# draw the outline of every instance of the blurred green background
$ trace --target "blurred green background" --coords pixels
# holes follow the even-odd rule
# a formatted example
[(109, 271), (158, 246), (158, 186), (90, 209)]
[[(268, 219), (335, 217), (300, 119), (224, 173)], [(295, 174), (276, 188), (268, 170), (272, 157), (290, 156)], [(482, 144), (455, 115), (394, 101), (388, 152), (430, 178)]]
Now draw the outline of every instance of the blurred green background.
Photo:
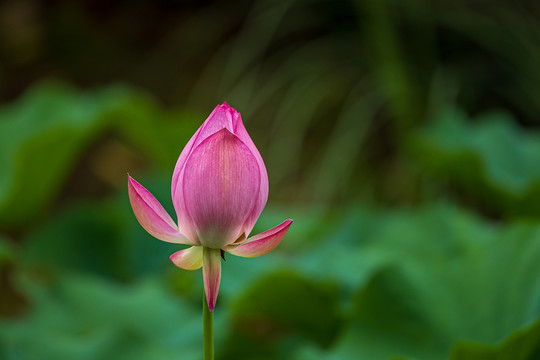
[(169, 184), (176, 159), (187, 141), (216, 105), (226, 101), (241, 112), (248, 131), (265, 159), (270, 181), (270, 200), (254, 231), (263, 231), (290, 217), (295, 221), (282, 244), (271, 254), (253, 260), (227, 256), (215, 315), (217, 359), (347, 360), (352, 359), (460, 359), (540, 360), (540, 3), (536, 1), (362, 0), (120, 1), (10, 0), (0, 3), (0, 360), (38, 359), (202, 359), (202, 272), (177, 270), (167, 257), (180, 247), (153, 239), (138, 224), (127, 201), (126, 172), (142, 182), (173, 215)]

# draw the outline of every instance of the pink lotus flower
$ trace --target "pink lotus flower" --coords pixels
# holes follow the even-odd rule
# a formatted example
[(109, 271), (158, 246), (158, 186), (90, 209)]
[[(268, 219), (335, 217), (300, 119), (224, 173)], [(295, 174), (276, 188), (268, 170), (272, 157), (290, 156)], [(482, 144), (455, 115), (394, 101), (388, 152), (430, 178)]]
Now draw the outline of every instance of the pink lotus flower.
[(207, 119), (188, 142), (180, 155), (173, 173), (171, 193), (174, 206), (178, 219), (178, 226), (162, 206), (150, 192), (128, 175), (129, 198), (136, 217), (141, 225), (149, 234), (163, 241), (192, 246), (172, 254), (170, 258), (175, 265), (185, 270), (194, 270), (203, 267), (204, 286), (209, 310), (214, 310), (219, 288), (221, 275), (221, 255), (223, 250), (241, 257), (257, 257), (272, 251), (283, 239), (293, 220), (287, 220), (271, 229), (251, 237), (248, 237), (266, 203), (268, 195), (268, 178), (263, 160), (243, 125), (240, 114), (226, 103), (216, 107)]

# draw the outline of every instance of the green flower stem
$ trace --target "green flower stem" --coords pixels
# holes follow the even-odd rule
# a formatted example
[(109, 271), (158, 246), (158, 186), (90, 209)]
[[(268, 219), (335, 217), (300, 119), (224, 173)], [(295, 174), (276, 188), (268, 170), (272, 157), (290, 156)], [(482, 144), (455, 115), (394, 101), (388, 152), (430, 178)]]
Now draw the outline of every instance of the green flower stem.
[(203, 338), (204, 360), (214, 360), (214, 344), (213, 321), (213, 312), (209, 311), (206, 299), (206, 295), (204, 293), (203, 298)]

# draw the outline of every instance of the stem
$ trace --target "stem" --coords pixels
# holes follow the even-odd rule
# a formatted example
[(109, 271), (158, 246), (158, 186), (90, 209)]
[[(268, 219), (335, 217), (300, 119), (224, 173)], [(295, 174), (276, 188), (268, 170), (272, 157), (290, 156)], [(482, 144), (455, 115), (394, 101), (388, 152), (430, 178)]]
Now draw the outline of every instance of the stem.
[(206, 299), (206, 293), (203, 296), (203, 342), (204, 360), (214, 360), (214, 344), (213, 321), (213, 312), (209, 311)]

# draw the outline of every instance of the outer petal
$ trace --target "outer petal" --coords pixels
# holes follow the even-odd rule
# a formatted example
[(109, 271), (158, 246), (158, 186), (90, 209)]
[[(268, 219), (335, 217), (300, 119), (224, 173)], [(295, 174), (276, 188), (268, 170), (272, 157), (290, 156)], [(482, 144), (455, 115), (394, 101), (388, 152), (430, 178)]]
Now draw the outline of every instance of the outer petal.
[(248, 237), (265, 206), (267, 201), (269, 188), (267, 171), (263, 160), (258, 150), (244, 127), (240, 114), (238, 112), (235, 121), (235, 127), (234, 132), (250, 150), (257, 161), (260, 173), (260, 186), (259, 195), (256, 204), (246, 222), (244, 226), (244, 231)]
[(226, 103), (222, 105), (218, 105), (197, 131), (192, 137), (182, 151), (177, 161), (173, 174), (171, 186), (171, 194), (178, 219), (179, 228), (192, 240), (196, 242), (196, 236), (195, 231), (192, 227), (192, 222), (186, 212), (181, 184), (181, 180), (186, 162), (193, 151), (201, 142), (218, 131), (225, 128), (233, 133), (233, 121), (235, 110), (230, 108)]
[(293, 220), (289, 219), (273, 228), (250, 238), (244, 243), (229, 245), (223, 249), (234, 255), (245, 257), (256, 257), (264, 255), (271, 251), (282, 241)]
[(202, 246), (192, 246), (192, 247), (182, 250), (176, 252), (170, 256), (170, 259), (176, 266), (186, 270), (195, 270), (201, 267), (203, 263), (203, 250)]
[(221, 249), (212, 249), (205, 247), (203, 249), (203, 270), (204, 286), (208, 307), (210, 312), (214, 311), (219, 289), (221, 274)]
[(163, 241), (182, 244), (193, 245), (194, 243), (181, 234), (178, 230), (177, 226), (162, 206), (149, 191), (128, 175), (128, 188), (129, 196), (132, 208), (137, 219), (143, 228), (151, 235)]
[(259, 194), (260, 174), (256, 160), (244, 143), (225, 128), (203, 141), (192, 153), (185, 164), (185, 174), (183, 178), (183, 191), (185, 206), (188, 214), (192, 220), (201, 245), (216, 249), (233, 242), (243, 233), (243, 226), (255, 205)]

